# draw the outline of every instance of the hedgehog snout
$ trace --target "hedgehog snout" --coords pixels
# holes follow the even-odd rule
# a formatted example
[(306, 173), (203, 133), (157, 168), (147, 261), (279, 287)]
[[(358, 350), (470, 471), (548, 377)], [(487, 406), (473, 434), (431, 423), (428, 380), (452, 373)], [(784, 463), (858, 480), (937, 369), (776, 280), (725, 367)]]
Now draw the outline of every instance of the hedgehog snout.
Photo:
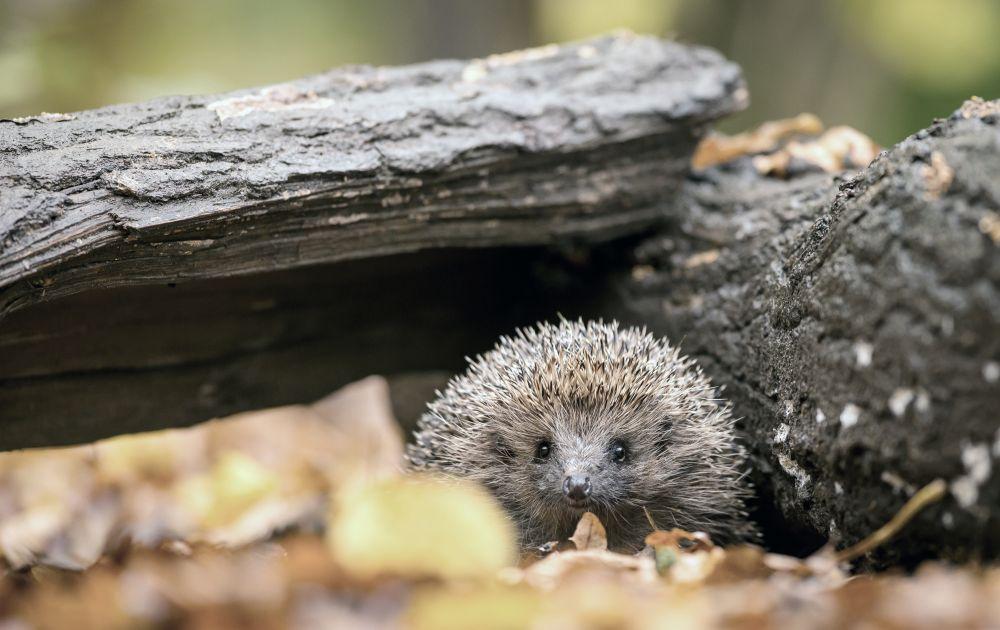
[(562, 487), (564, 495), (573, 502), (580, 502), (585, 500), (589, 497), (592, 488), (590, 478), (584, 475), (576, 474), (567, 474), (564, 478)]

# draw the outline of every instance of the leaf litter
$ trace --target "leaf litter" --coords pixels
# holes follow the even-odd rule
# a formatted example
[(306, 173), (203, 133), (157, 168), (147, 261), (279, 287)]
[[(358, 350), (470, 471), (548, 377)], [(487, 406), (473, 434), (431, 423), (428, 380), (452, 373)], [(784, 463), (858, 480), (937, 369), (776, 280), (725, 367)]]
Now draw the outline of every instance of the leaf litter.
[[(879, 153), (880, 147), (864, 133), (847, 126), (836, 126), (824, 131), (824, 124), (813, 114), (804, 113), (792, 118), (766, 122), (753, 130), (733, 135), (711, 132), (703, 139), (695, 151), (691, 164), (696, 172), (748, 157), (754, 169), (759, 175), (784, 178), (803, 172), (818, 171), (835, 174), (851, 169), (860, 169), (868, 165)], [(934, 173), (934, 191), (945, 187), (944, 176)], [(946, 174), (946, 165), (938, 171)]]
[(0, 629), (61, 627), (104, 628), (147, 626), (286, 628), (338, 627), (379, 628), (821, 628), (1000, 627), (1000, 568), (927, 563), (914, 573), (851, 574), (849, 562), (890, 540), (919, 510), (943, 496), (938, 481), (917, 492), (892, 521), (861, 542), (837, 552), (830, 546), (805, 559), (771, 553), (750, 544), (720, 548), (705, 533), (660, 529), (651, 521), (645, 549), (634, 556), (609, 551), (605, 527), (593, 513), (584, 513), (570, 540), (549, 542), (539, 553), (518, 557), (515, 532), (497, 504), (478, 486), (402, 474), (402, 437), (390, 411), (385, 381), (373, 377), (349, 386), (315, 404), (241, 414), (191, 428), (120, 437), (85, 446), (0, 454)]

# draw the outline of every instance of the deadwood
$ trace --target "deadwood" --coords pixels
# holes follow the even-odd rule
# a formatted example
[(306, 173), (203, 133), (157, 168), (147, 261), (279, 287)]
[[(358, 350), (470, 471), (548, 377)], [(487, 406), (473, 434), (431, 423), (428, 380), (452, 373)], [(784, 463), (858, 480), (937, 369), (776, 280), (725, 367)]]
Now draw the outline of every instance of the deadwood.
[(638, 248), (639, 265), (624, 284), (631, 315), (676, 339), (704, 366), (734, 404), (751, 451), (763, 510), (776, 544), (806, 546), (830, 540), (853, 544), (887, 521), (911, 494), (937, 477), (947, 480), (951, 491), (949, 500), (921, 515), (880, 557), (915, 561), (934, 555), (963, 559), (1000, 554), (1000, 210), (1000, 102), (971, 101), (949, 119), (938, 122), (889, 150), (856, 176), (801, 175), (786, 181), (761, 178), (744, 160), (690, 180), (672, 207), (672, 226)]
[(570, 240), (593, 241), (631, 233), (656, 221), (659, 203), (685, 171), (693, 143), (707, 122), (743, 106), (746, 96), (739, 69), (713, 52), (647, 37), (624, 35), (572, 45), (546, 47), (471, 61), (443, 61), (396, 68), (354, 67), (282, 85), (212, 97), (179, 97), (78, 113), (0, 122), (0, 245), (0, 313), (42, 300), (98, 288), (157, 284), (235, 275), (448, 246), (526, 245)]
[(739, 69), (714, 52), (647, 37), (623, 35), (469, 61), (442, 61), (398, 68), (353, 67), (282, 85), (210, 97), (178, 97), (78, 113), (0, 122), (0, 449), (81, 441), (127, 431), (185, 424), (244, 409), (313, 399), (367, 373), (460, 368), (463, 356), (485, 349), (498, 334), (561, 311), (571, 314), (588, 298), (572, 273), (543, 271), (548, 255), (543, 249), (493, 250), (478, 255), (433, 249), (596, 243), (649, 228), (662, 216), (662, 203), (681, 182), (694, 144), (708, 122), (745, 105), (746, 95)]

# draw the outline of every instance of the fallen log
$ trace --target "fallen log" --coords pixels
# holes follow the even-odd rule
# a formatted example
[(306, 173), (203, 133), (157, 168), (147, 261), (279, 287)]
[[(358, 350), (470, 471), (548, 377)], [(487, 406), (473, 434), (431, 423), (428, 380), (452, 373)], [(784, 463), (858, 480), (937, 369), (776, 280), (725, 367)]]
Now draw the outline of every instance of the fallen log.
[(68, 115), (51, 115), (0, 123), (4, 196), (0, 221), (0, 312), (79, 291), (228, 276), (449, 246), (529, 245), (568, 239), (605, 240), (654, 223), (661, 200), (675, 185), (706, 122), (742, 107), (747, 99), (739, 69), (713, 52), (651, 38), (624, 35), (564, 46), (553, 46), (471, 61), (442, 61), (397, 68), (350, 68), (291, 83), (214, 97), (177, 97)]
[[(128, 431), (182, 425), (251, 408), (311, 400), (369, 373), (458, 368), (464, 355), (487, 347), (497, 335), (588, 298), (561, 294), (528, 273), (548, 257), (543, 249), (437, 256), (428, 249), (591, 244), (646, 230), (662, 217), (662, 203), (681, 182), (693, 148), (708, 122), (743, 106), (747, 97), (739, 69), (714, 52), (647, 37), (620, 35), (571, 45), (553, 46), (470, 61), (442, 61), (397, 68), (352, 67), (291, 83), (214, 97), (178, 97), (66, 115), (46, 115), (0, 123), (0, 449), (72, 443)], [(343, 264), (378, 258), (378, 264)]]
[(620, 283), (630, 315), (682, 343), (732, 399), (753, 458), (755, 480), (762, 494), (759, 516), (769, 522), (773, 546), (800, 551), (828, 540), (854, 544), (890, 518), (913, 492), (938, 477), (949, 481), (950, 500), (923, 513), (893, 543), (876, 553), (878, 561), (917, 561), (934, 555), (960, 560), (996, 557), (1000, 551), (1000, 140), (1000, 102), (970, 101), (947, 120), (939, 121), (878, 157), (868, 168), (849, 178), (807, 172), (783, 181), (759, 176), (747, 158), (691, 178), (673, 204), (671, 226), (637, 248), (638, 266)]

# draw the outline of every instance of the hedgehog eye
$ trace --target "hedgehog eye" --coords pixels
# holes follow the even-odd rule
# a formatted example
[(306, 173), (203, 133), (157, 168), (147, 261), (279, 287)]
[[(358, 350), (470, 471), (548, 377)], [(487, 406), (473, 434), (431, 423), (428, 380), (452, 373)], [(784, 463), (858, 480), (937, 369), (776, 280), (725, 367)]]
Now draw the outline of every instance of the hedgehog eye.
[(551, 444), (547, 440), (543, 440), (538, 443), (536, 450), (536, 457), (540, 459), (546, 459), (550, 455), (551, 451)]
[(611, 454), (612, 461), (616, 463), (622, 463), (625, 461), (627, 454), (627, 449), (624, 443), (620, 441), (616, 441), (612, 443)]

